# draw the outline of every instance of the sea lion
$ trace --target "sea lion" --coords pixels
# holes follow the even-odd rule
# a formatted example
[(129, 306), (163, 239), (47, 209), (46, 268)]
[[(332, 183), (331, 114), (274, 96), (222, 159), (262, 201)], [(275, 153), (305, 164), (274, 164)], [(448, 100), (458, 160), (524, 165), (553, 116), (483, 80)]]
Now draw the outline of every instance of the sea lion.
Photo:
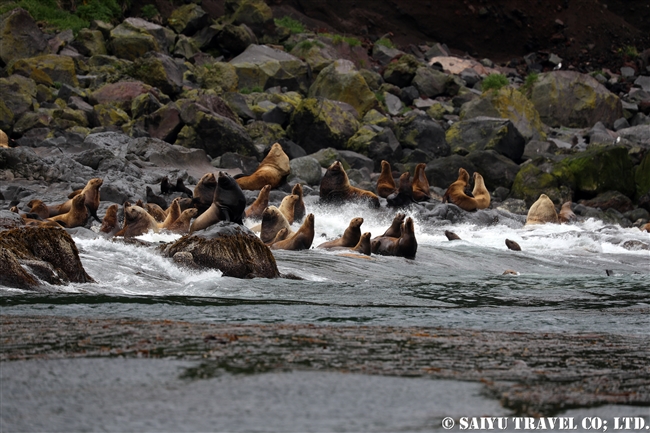
[(193, 202), (199, 211), (199, 215), (206, 211), (211, 206), (217, 185), (217, 179), (214, 173), (208, 173), (203, 175), (195, 187), (193, 193)]
[(327, 203), (335, 203), (339, 204), (352, 201), (366, 202), (373, 207), (377, 208), (380, 206), (378, 196), (371, 192), (354, 187), (350, 185), (348, 177), (342, 165), (339, 161), (335, 161), (327, 170), (322, 179), (320, 185), (320, 201)]
[(567, 200), (562, 206), (559, 214), (558, 219), (560, 223), (572, 223), (577, 221), (577, 217), (572, 210), (572, 202)]
[(360, 228), (364, 220), (364, 219), (360, 217), (356, 217), (351, 220), (342, 237), (331, 241), (325, 242), (319, 245), (318, 244), (318, 248), (323, 248), (346, 247), (350, 248), (354, 247), (358, 244), (361, 237), (361, 232)]
[(641, 229), (639, 230), (643, 231), (650, 232), (650, 223), (647, 223), (639, 228)]
[(286, 181), (287, 176), (290, 174), (290, 164), (289, 159), (279, 143), (274, 143), (268, 154), (262, 161), (254, 173), (248, 176), (243, 176), (236, 179), (240, 187), (245, 190), (259, 190), (268, 184), (274, 189)]
[(184, 210), (176, 220), (167, 227), (167, 230), (171, 232), (181, 234), (188, 233), (189, 231), (192, 218), (195, 218), (198, 214), (198, 209), (194, 208), (189, 208)]
[(375, 238), (371, 243), (371, 249), (373, 253), (381, 255), (398, 256), (404, 257), (408, 259), (414, 259), (417, 251), (417, 241), (414, 232), (414, 221), (408, 216), (402, 224), (400, 237), (383, 237)]
[(458, 235), (453, 232), (446, 230), (444, 233), (448, 240), (450, 241), (457, 240), (461, 240), (461, 239)]
[(292, 236), (286, 239), (275, 242), (269, 246), (272, 249), (299, 250), (309, 249), (312, 244), (314, 236), (314, 216), (311, 212), (305, 218), (304, 222), (296, 233)]
[(271, 185), (265, 185), (260, 191), (255, 201), (245, 210), (245, 214), (246, 218), (255, 219), (260, 219), (264, 211), (268, 206), (269, 198), (269, 194), (271, 189)]
[(474, 180), (474, 187), (472, 193), (477, 205), (476, 209), (484, 209), (488, 208), (490, 204), (491, 198), (490, 194), (485, 186), (483, 176), (477, 172), (474, 172), (473, 176)]
[(158, 204), (152, 203), (147, 203), (140, 206), (142, 207), (152, 216), (156, 219), (157, 222), (163, 222), (166, 218), (166, 211), (163, 210)]
[(506, 238), (505, 243), (508, 249), (515, 251), (521, 251), (521, 246), (520, 248), (519, 244), (514, 241), (507, 239)]
[(289, 231), (289, 229), (285, 227), (279, 230), (271, 242), (267, 244), (270, 245), (276, 242), (287, 239), (296, 233), (294, 233)]
[(502, 275), (519, 275), (519, 272), (518, 272), (514, 270), (508, 269), (504, 271)]
[(206, 211), (197, 217), (191, 225), (190, 229), (190, 233), (204, 229), (220, 221), (229, 221), (241, 225), (243, 224), (243, 218), (246, 205), (246, 199), (244, 194), (237, 182), (229, 174), (219, 171), (217, 179), (217, 186), (214, 192), (212, 204)]
[(366, 232), (361, 235), (358, 243), (350, 250), (369, 256), (371, 255), (371, 242), (370, 240), (371, 236), (371, 232)]
[(83, 193), (85, 197), (85, 204), (91, 216), (97, 221), (101, 222), (97, 215), (97, 211), (100, 201), (100, 194), (99, 189), (103, 183), (103, 178), (93, 178), (88, 181), (85, 187), (70, 194), (70, 199), (62, 204), (52, 206), (48, 206), (49, 216), (51, 217), (66, 213), (70, 210), (74, 197)]
[(294, 221), (302, 221), (306, 214), (306, 209), (303, 198), (303, 189), (301, 184), (297, 183), (292, 189), (292, 194), (297, 195), (299, 199), (296, 202), (294, 206)]
[(394, 180), (390, 163), (385, 160), (381, 160), (381, 172), (379, 177), (377, 181), (377, 194), (379, 197), (386, 198), (394, 192), (397, 188)]
[(161, 194), (165, 194), (165, 195), (169, 194), (174, 191), (173, 187), (171, 185), (167, 176), (166, 176), (161, 179), (160, 188)]
[(394, 192), (387, 197), (387, 206), (392, 207), (404, 207), (410, 205), (413, 201), (413, 193), (412, 184), (409, 172), (404, 172), (399, 179), (399, 186), (398, 190)]
[(373, 241), (381, 237), (400, 237), (401, 233), (401, 226), (407, 216), (403, 213), (397, 213), (394, 218), (389, 228), (382, 235), (372, 239)]
[(122, 235), (126, 238), (138, 236), (142, 235), (151, 231), (155, 233), (159, 232), (158, 222), (143, 208), (135, 205), (131, 205), (127, 202), (124, 206), (124, 226)]
[(450, 202), (467, 211), (475, 211), (478, 206), (475, 198), (470, 197), (464, 192), (469, 182), (469, 174), (462, 166), (459, 170), (459, 174), (457, 180), (450, 185), (443, 196), (443, 202)]
[(4, 131), (0, 130), (0, 147), (8, 148), (15, 147), (16, 147), (16, 143), (14, 139), (8, 137), (8, 136)]
[(188, 195), (186, 196), (188, 197), (193, 197), (193, 191), (186, 187), (182, 178), (177, 178), (177, 180), (175, 186), (173, 186), (173, 191), (179, 192), (179, 193)]
[(558, 223), (558, 216), (553, 203), (547, 195), (541, 194), (537, 201), (529, 209), (526, 220), (526, 225), (533, 224)]
[(43, 201), (35, 199), (27, 203), (30, 208), (29, 213), (37, 215), (41, 219), (47, 219), (49, 216), (49, 210), (47, 205)]
[(67, 228), (72, 228), (85, 225), (88, 218), (89, 213), (85, 203), (86, 198), (84, 192), (74, 197), (72, 200), (71, 206), (68, 212), (48, 218), (49, 221), (54, 221), (62, 225)]
[(168, 209), (167, 215), (163, 222), (159, 224), (159, 229), (167, 229), (181, 216), (181, 212), (179, 202), (179, 198), (175, 198), (172, 203)]
[(425, 173), (426, 163), (420, 163), (416, 165), (416, 166), (412, 182), (412, 192), (413, 200), (418, 202), (427, 201), (431, 200), (430, 186), (427, 178)]
[(295, 204), (298, 202), (299, 198), (297, 195), (291, 194), (284, 197), (280, 204), (279, 209), (288, 220), (289, 224), (293, 224), (295, 220), (295, 215), (294, 217), (295, 209)]
[(102, 224), (99, 230), (101, 232), (109, 235), (113, 235), (119, 231), (118, 214), (117, 216), (119, 206), (116, 204), (111, 204), (107, 209), (103, 219)]
[(168, 208), (168, 204), (166, 200), (162, 197), (154, 193), (151, 187), (147, 186), (146, 189), (146, 199), (147, 203), (154, 203), (161, 207), (164, 211)]
[(268, 206), (263, 213), (261, 226), (260, 239), (266, 244), (271, 243), (281, 229), (286, 228), (290, 234), (291, 232), (290, 225), (286, 218), (276, 206)]

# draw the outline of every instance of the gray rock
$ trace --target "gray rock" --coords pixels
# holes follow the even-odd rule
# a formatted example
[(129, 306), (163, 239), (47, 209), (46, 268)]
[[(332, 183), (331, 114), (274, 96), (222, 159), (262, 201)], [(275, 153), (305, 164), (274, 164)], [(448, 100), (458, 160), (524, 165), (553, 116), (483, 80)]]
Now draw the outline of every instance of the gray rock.
[(448, 75), (425, 66), (417, 68), (413, 80), (413, 86), (416, 87), (420, 94), (429, 98), (433, 98), (437, 96), (444, 95), (447, 91), (447, 87), (451, 79)]
[(387, 65), (394, 57), (405, 54), (404, 52), (399, 50), (395, 48), (392, 48), (377, 44), (373, 44), (372, 55), (373, 59), (379, 62), (383, 66)]
[(499, 186), (511, 189), (513, 183), (516, 176), (520, 169), (520, 166), (509, 159), (493, 150), (482, 150), (470, 153), (467, 157), (475, 165), (477, 170), (483, 177), (488, 190), (493, 190)]
[(554, 142), (548, 141), (532, 140), (526, 144), (523, 155), (522, 154), (522, 159), (534, 159), (535, 157), (543, 155), (548, 157), (549, 154), (553, 154), (557, 151), (558, 147)]
[(630, 67), (626, 66), (624, 66), (620, 68), (621, 76), (628, 79), (634, 77), (636, 74), (634, 69)]
[(458, 172), (459, 168), (463, 168), (470, 173), (477, 171), (476, 167), (472, 161), (466, 157), (455, 154), (450, 156), (435, 159), (426, 165), (425, 172), (427, 178), (431, 186), (439, 187), (445, 190), (458, 178)]
[(422, 112), (413, 111), (406, 114), (402, 120), (398, 123), (398, 130), (397, 137), (404, 148), (417, 149), (423, 152), (431, 159), (443, 156), (450, 155), (450, 147), (445, 138), (445, 131), (438, 123)]
[(461, 154), (466, 154), (473, 151), (492, 149), (509, 158), (514, 161), (519, 161), (523, 154), (526, 142), (524, 138), (519, 131), (511, 121), (507, 119), (488, 117), (478, 117), (467, 120), (465, 120), (455, 123), (446, 133), (447, 141), (453, 152)]
[(287, 87), (291, 90), (301, 90), (307, 94), (308, 74), (307, 64), (298, 58), (287, 53), (267, 46), (251, 44), (243, 53), (232, 59), (229, 63), (236, 68), (240, 89), (247, 88), (251, 89), (257, 87), (264, 89), (276, 86)]
[(404, 107), (402, 101), (396, 96), (388, 92), (384, 92), (384, 96), (386, 104), (387, 109), (389, 113), (394, 116), (398, 115)]
[(373, 160), (361, 154), (357, 153), (353, 151), (345, 150), (341, 150), (337, 153), (339, 154), (339, 158), (343, 160), (348, 163), (351, 168), (359, 170), (367, 169), (369, 173), (373, 171), (374, 167), (374, 163)]
[(311, 156), (304, 156), (290, 160), (291, 172), (287, 180), (290, 181), (297, 178), (302, 180), (309, 185), (319, 185), (321, 180), (322, 174), (321, 165), (316, 159)]
[(624, 117), (618, 119), (614, 122), (613, 127), (614, 131), (619, 131), (626, 128), (630, 127), (630, 125), (628, 121)]
[(650, 92), (650, 76), (640, 76), (634, 81), (634, 85), (648, 92)]

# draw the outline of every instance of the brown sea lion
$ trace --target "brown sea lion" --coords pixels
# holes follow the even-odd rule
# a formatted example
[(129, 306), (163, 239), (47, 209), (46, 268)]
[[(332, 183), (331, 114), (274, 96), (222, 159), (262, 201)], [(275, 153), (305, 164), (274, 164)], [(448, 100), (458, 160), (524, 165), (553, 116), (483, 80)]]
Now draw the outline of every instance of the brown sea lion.
[(262, 215), (264, 211), (268, 206), (269, 198), (269, 194), (271, 190), (271, 185), (265, 185), (260, 191), (255, 201), (245, 210), (245, 214), (246, 218), (255, 219), (261, 219)]
[(387, 206), (392, 207), (404, 207), (410, 205), (413, 201), (413, 193), (412, 184), (409, 172), (404, 172), (399, 179), (399, 185), (398, 190), (394, 192), (387, 197)]
[(443, 202), (450, 202), (467, 211), (475, 211), (478, 207), (477, 200), (465, 194), (465, 189), (469, 183), (469, 174), (462, 166), (459, 170), (458, 179), (449, 186), (443, 197)]
[(199, 215), (206, 211), (211, 206), (217, 185), (217, 178), (214, 173), (208, 173), (203, 175), (195, 187), (193, 193), (193, 203), (199, 211)]
[(270, 245), (276, 242), (287, 239), (295, 234), (295, 233), (291, 232), (286, 227), (279, 230), (276, 235), (271, 242), (267, 244)]
[(490, 194), (485, 186), (483, 176), (477, 172), (473, 173), (474, 183), (474, 187), (472, 193), (477, 205), (476, 209), (484, 209), (488, 208), (490, 204), (491, 198)]
[(300, 198), (296, 202), (294, 208), (294, 220), (297, 221), (302, 221), (302, 220), (306, 214), (306, 209), (303, 198), (303, 189), (301, 184), (297, 183), (292, 189), (292, 194), (296, 195)]
[(558, 223), (558, 216), (553, 203), (547, 195), (541, 194), (537, 201), (529, 209), (526, 220), (526, 225), (533, 224)]
[(521, 248), (517, 242), (507, 239), (506, 238), (505, 243), (508, 249), (515, 251), (521, 251)]
[(517, 271), (509, 269), (508, 269), (504, 271), (502, 275), (519, 275), (519, 273)]
[(101, 232), (109, 235), (113, 235), (119, 231), (118, 214), (117, 216), (119, 206), (116, 204), (111, 204), (107, 209), (103, 219), (102, 224), (99, 230)]
[(431, 199), (430, 186), (427, 178), (425, 173), (426, 163), (420, 163), (416, 165), (416, 166), (412, 182), (412, 195), (414, 200), (418, 202), (427, 201)]
[(181, 212), (179, 202), (179, 198), (175, 198), (172, 203), (168, 209), (167, 215), (163, 222), (158, 224), (160, 229), (167, 229), (181, 216)]
[(572, 210), (572, 202), (567, 200), (562, 206), (559, 214), (558, 219), (560, 223), (572, 223), (577, 221), (577, 217)]
[(147, 203), (140, 206), (142, 207), (152, 216), (156, 219), (157, 222), (163, 222), (166, 218), (167, 213), (158, 205), (154, 203)]
[(145, 208), (145, 206), (141, 199), (138, 199), (135, 204), (135, 205), (140, 207)]
[(127, 202), (124, 207), (124, 226), (122, 235), (126, 238), (138, 236), (142, 235), (151, 231), (155, 233), (159, 232), (158, 222), (143, 208), (135, 205), (131, 205)]
[(289, 159), (279, 143), (275, 143), (253, 174), (247, 176), (237, 177), (237, 182), (243, 190), (259, 190), (268, 184), (273, 188), (276, 188), (286, 181), (287, 176), (290, 174), (290, 164)]
[(195, 218), (198, 214), (198, 209), (194, 208), (189, 208), (184, 210), (176, 220), (167, 227), (167, 230), (171, 232), (181, 234), (188, 233), (189, 231), (192, 218)]
[(414, 232), (414, 223), (411, 217), (407, 217), (401, 227), (401, 232), (400, 237), (383, 237), (375, 238), (371, 243), (371, 247), (372, 253), (382, 255), (397, 256), (404, 257), (408, 259), (414, 259), (417, 251), (417, 241)]
[(650, 232), (650, 223), (648, 223), (640, 227), (640, 230), (643, 231)]
[(147, 186), (146, 189), (146, 199), (147, 203), (154, 203), (161, 207), (164, 211), (168, 208), (168, 204), (166, 200), (161, 196), (154, 193), (151, 187)]
[(29, 213), (37, 215), (41, 219), (45, 219), (49, 217), (49, 210), (47, 205), (43, 201), (35, 199), (27, 203), (30, 208)]
[(100, 201), (100, 194), (99, 189), (103, 183), (103, 179), (99, 178), (93, 178), (88, 181), (85, 187), (72, 193), (69, 197), (72, 196), (69, 200), (61, 204), (52, 206), (48, 206), (49, 214), (50, 217), (66, 213), (71, 209), (73, 197), (83, 193), (85, 197), (85, 205), (87, 208), (90, 215), (98, 221), (101, 222), (97, 215), (97, 211)]
[(379, 177), (377, 181), (377, 194), (379, 197), (386, 198), (398, 189), (394, 180), (390, 163), (385, 160), (381, 160), (381, 172)]
[(401, 233), (401, 226), (407, 216), (403, 213), (397, 213), (394, 218), (390, 226), (382, 235), (372, 239), (373, 241), (381, 237), (400, 237)]
[(339, 161), (335, 161), (327, 170), (322, 179), (320, 185), (320, 201), (327, 203), (335, 203), (340, 204), (352, 201), (366, 202), (371, 206), (376, 208), (380, 206), (378, 197), (374, 193), (351, 186), (347, 175), (342, 165)]
[(314, 236), (314, 216), (311, 212), (305, 218), (304, 222), (296, 233), (292, 236), (283, 240), (275, 242), (269, 246), (272, 249), (299, 250), (309, 249), (312, 244)]
[(271, 243), (281, 229), (286, 228), (290, 234), (291, 232), (290, 225), (285, 217), (276, 206), (269, 206), (263, 211), (260, 238), (265, 244)]
[(371, 242), (370, 240), (371, 236), (371, 232), (366, 232), (361, 235), (358, 243), (350, 250), (369, 256), (371, 255)]
[(214, 192), (212, 204), (205, 212), (197, 217), (191, 225), (190, 229), (190, 233), (204, 229), (220, 221), (229, 221), (241, 225), (243, 224), (243, 218), (246, 205), (246, 199), (243, 192), (236, 181), (231, 176), (224, 172), (219, 172), (217, 179), (217, 186)]
[(444, 233), (448, 240), (450, 241), (457, 240), (461, 240), (461, 239), (458, 235), (453, 232), (446, 230)]
[(9, 139), (6, 133), (0, 129), (0, 147), (9, 148)]
[(358, 244), (361, 237), (361, 232), (360, 228), (364, 220), (364, 219), (360, 217), (356, 217), (351, 220), (342, 237), (331, 241), (325, 242), (319, 245), (318, 244), (318, 248), (323, 248), (346, 247), (350, 248), (354, 247)]
[(74, 197), (70, 208), (68, 212), (48, 218), (48, 220), (57, 222), (67, 228), (72, 228), (85, 225), (89, 214), (85, 204), (85, 194), (83, 193)]
[(279, 209), (288, 220), (289, 224), (293, 224), (295, 220), (295, 215), (294, 217), (295, 209), (295, 204), (298, 202), (299, 198), (297, 195), (291, 194), (284, 197), (279, 207)]

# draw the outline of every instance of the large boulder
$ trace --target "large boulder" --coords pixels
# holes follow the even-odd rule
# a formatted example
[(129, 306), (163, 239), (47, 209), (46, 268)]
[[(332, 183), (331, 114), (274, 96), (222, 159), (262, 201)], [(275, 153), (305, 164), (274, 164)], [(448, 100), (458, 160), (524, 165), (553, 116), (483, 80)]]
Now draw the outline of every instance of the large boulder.
[(79, 53), (87, 57), (91, 57), (95, 55), (107, 55), (108, 53), (106, 46), (106, 42), (102, 32), (99, 30), (93, 30), (83, 28), (85, 29), (80, 29), (75, 39), (71, 44)]
[(46, 36), (41, 30), (28, 12), (21, 8), (16, 8), (0, 16), (0, 60), (3, 64), (7, 64), (16, 59), (33, 57), (49, 52), (49, 49)]
[(9, 73), (19, 73), (26, 76), (30, 76), (35, 71), (39, 71), (45, 73), (54, 82), (64, 83), (75, 87), (79, 86), (74, 60), (70, 57), (51, 54), (18, 60), (9, 67)]
[(493, 117), (507, 118), (515, 125), (519, 132), (527, 141), (534, 140), (545, 140), (546, 136), (540, 116), (534, 105), (519, 91), (510, 87), (505, 87), (498, 90), (485, 92), (478, 98), (464, 104), (461, 108), (460, 117), (465, 120), (482, 116)]
[(451, 152), (450, 146), (447, 142), (444, 129), (438, 123), (423, 112), (415, 111), (407, 113), (404, 117), (398, 124), (397, 138), (403, 147), (409, 149), (415, 149), (424, 153), (429, 160), (439, 157), (448, 156)]
[(338, 57), (336, 50), (331, 46), (317, 39), (312, 38), (308, 38), (299, 42), (291, 49), (290, 53), (295, 56), (305, 61), (309, 66), (314, 74), (318, 74), (326, 67), (333, 63)]
[(482, 150), (471, 152), (467, 157), (475, 166), (477, 171), (483, 176), (485, 185), (489, 190), (493, 190), (498, 187), (502, 187), (510, 189), (516, 176), (521, 167), (508, 158), (500, 154), (494, 150), (489, 150)]
[(526, 142), (524, 138), (510, 120), (490, 117), (479, 117), (454, 123), (446, 132), (446, 140), (450, 147), (452, 152), (464, 155), (477, 150), (487, 150), (492, 149), (509, 158), (514, 161), (519, 161), (523, 154)]
[(216, 62), (214, 63), (210, 63), (197, 68), (197, 76), (202, 87), (208, 89), (214, 89), (217, 93), (234, 92), (238, 89), (239, 81), (236, 68), (231, 64), (223, 62)]
[(470, 176), (477, 170), (473, 162), (466, 157), (456, 154), (436, 159), (428, 163), (425, 168), (425, 174), (429, 182), (430, 186), (434, 186), (445, 189), (458, 179), (458, 168), (463, 168), (469, 172)]
[(182, 90), (183, 78), (183, 69), (169, 56), (163, 53), (151, 52), (139, 58), (134, 62), (132, 70), (132, 76), (137, 79), (151, 86), (158, 88), (165, 94), (171, 96), (177, 95)]
[(290, 161), (291, 173), (287, 180), (290, 181), (295, 178), (301, 179), (309, 185), (319, 185), (321, 180), (322, 174), (321, 166), (317, 160), (311, 156), (302, 156), (304, 157), (295, 158)]
[(158, 109), (146, 117), (145, 122), (145, 127), (150, 136), (170, 143), (174, 143), (180, 131), (184, 125), (181, 119), (181, 113), (176, 103), (173, 102)]
[(275, 27), (272, 9), (262, 0), (227, 0), (225, 6), (226, 12), (235, 24), (244, 24), (253, 30), (257, 37), (261, 38), (275, 33)]
[(92, 105), (101, 104), (112, 104), (124, 110), (130, 110), (133, 100), (143, 94), (152, 93), (155, 98), (161, 101), (161, 96), (158, 90), (149, 85), (135, 81), (122, 81), (120, 82), (107, 84), (101, 87), (97, 90), (89, 95), (89, 100)]
[(589, 75), (571, 71), (554, 71), (548, 73), (540, 74), (539, 78), (532, 87), (531, 100), (540, 115), (542, 121), (549, 126), (557, 127), (561, 126), (570, 127), (590, 127), (599, 121), (609, 128), (613, 126), (614, 121), (624, 116), (621, 100), (614, 94), (608, 90), (594, 78)]
[(164, 248), (163, 253), (170, 258), (180, 253), (190, 253), (193, 263), (201, 267), (216, 269), (220, 270), (224, 276), (239, 278), (250, 278), (254, 277), (275, 278), (280, 276), (275, 259), (270, 249), (253, 233), (245, 227), (229, 222), (221, 222), (206, 229), (184, 237)]
[(650, 124), (644, 124), (623, 129), (618, 132), (619, 137), (634, 145), (643, 147), (646, 149), (650, 149)]
[(555, 204), (559, 205), (568, 200), (572, 200), (572, 194), (569, 187), (561, 184), (561, 179), (555, 176), (551, 173), (554, 166), (554, 162), (543, 157), (538, 157), (522, 165), (514, 180), (511, 190), (511, 197), (524, 200), (528, 208), (538, 199), (541, 194), (546, 194)]
[(418, 70), (423, 64), (414, 56), (410, 54), (407, 54), (400, 57), (396, 62), (392, 62), (387, 65), (384, 70), (383, 77), (386, 82), (402, 88), (410, 85)]
[(267, 46), (252, 44), (243, 53), (232, 59), (229, 63), (235, 67), (239, 82), (239, 89), (267, 88), (277, 86), (287, 87), (291, 90), (301, 90), (307, 93), (308, 75), (308, 68), (306, 63), (291, 54)]
[(86, 273), (79, 257), (78, 249), (69, 234), (62, 228), (45, 227), (41, 228), (16, 228), (0, 232), (0, 285), (25, 289), (35, 289), (42, 285), (38, 280), (53, 284), (66, 284), (70, 282), (83, 283), (94, 282), (92, 278)]
[(131, 60), (135, 60), (141, 57), (146, 53), (150, 51), (160, 51), (167, 54), (175, 41), (175, 34), (172, 30), (150, 22), (140, 18), (127, 18), (110, 32), (110, 42), (109, 44), (112, 54), (120, 58)]
[(425, 66), (420, 66), (417, 69), (412, 82), (420, 94), (429, 98), (433, 98), (447, 93), (449, 88), (453, 82), (453, 78), (444, 73)]
[(357, 70), (352, 62), (348, 60), (339, 59), (323, 69), (309, 90), (309, 97), (313, 98), (322, 97), (347, 103), (355, 108), (362, 117), (369, 110), (377, 105), (377, 101), (375, 95), (369, 88), (365, 80)]
[(383, 127), (370, 124), (362, 127), (349, 139), (345, 147), (347, 150), (351, 150), (367, 156), (374, 161), (374, 171), (378, 172), (381, 171), (381, 161), (386, 160), (392, 164), (400, 161), (403, 151), (402, 147), (392, 130), (388, 127)]
[(245, 51), (248, 46), (259, 43), (253, 31), (245, 24), (236, 25), (232, 24), (225, 24), (215, 37), (221, 51), (229, 54), (229, 56), (238, 55)]
[(3, 96), (0, 99), (0, 129), (10, 132), (14, 123), (21, 115), (33, 109), (36, 96), (37, 96), (37, 87), (35, 82), (31, 79), (18, 75), (13, 75), (7, 78), (0, 78), (0, 92)]
[(648, 152), (643, 159), (639, 165), (635, 167), (635, 175), (636, 193), (636, 197), (639, 198), (650, 193), (650, 152)]
[(293, 113), (288, 131), (290, 137), (308, 153), (313, 153), (323, 148), (332, 147), (338, 149), (344, 149), (350, 137), (354, 135), (360, 126), (354, 115), (342, 108), (339, 104), (326, 99), (306, 98), (300, 104)]
[(188, 36), (192, 35), (202, 28), (208, 25), (210, 18), (208, 14), (198, 5), (193, 3), (183, 5), (173, 10), (167, 21), (167, 25), (178, 33)]

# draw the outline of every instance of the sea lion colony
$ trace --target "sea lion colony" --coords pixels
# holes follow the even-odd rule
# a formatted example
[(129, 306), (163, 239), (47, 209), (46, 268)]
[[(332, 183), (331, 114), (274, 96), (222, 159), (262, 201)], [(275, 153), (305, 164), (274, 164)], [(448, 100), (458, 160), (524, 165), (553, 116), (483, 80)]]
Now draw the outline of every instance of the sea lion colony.
[[(119, 206), (115, 204), (108, 207), (102, 221), (97, 215), (100, 199), (101, 178), (90, 179), (84, 188), (71, 193), (67, 202), (48, 206), (42, 199), (28, 202), (29, 212), (21, 214), (26, 226), (47, 226), (56, 225), (68, 228), (84, 226), (91, 216), (102, 223), (99, 232), (111, 237), (134, 237), (149, 232), (167, 231), (180, 234), (192, 233), (222, 221), (228, 221), (243, 225), (244, 217), (252, 221), (261, 219), (261, 224), (254, 227), (263, 242), (273, 249), (311, 249), (315, 228), (315, 218), (313, 214), (306, 215), (302, 186), (297, 183), (278, 207), (269, 205), (269, 192), (285, 182), (290, 170), (287, 156), (277, 142), (252, 175), (232, 177), (224, 172), (206, 173), (191, 191), (180, 178), (173, 185), (166, 176), (160, 182), (160, 196), (150, 187), (146, 188), (145, 203), (140, 200), (134, 205), (126, 201), (122, 207), (123, 222), (120, 226)], [(320, 184), (320, 202), (342, 205), (353, 202), (367, 203), (371, 208), (379, 208), (379, 197), (385, 198), (388, 207), (405, 208), (414, 203), (432, 200), (423, 164), (417, 164), (412, 179), (409, 172), (402, 173), (397, 181), (389, 163), (383, 160), (376, 188), (377, 194), (352, 186), (341, 163), (336, 160), (327, 170)], [(353, 218), (342, 236), (318, 245), (322, 249), (346, 250), (366, 255), (376, 254), (401, 256), (414, 259), (417, 249), (413, 219), (398, 211), (391, 225), (382, 235), (371, 238), (370, 232), (362, 233), (363, 217)], [(460, 167), (457, 180), (450, 185), (443, 197), (443, 202), (449, 202), (470, 213), (490, 206), (490, 195), (479, 172), (473, 172), (474, 188), (469, 194), (470, 174)], [(543, 193), (529, 210), (525, 224), (570, 223), (577, 219), (571, 208), (571, 202), (564, 203), (558, 213), (553, 202)], [(259, 189), (258, 198), (247, 208), (243, 188)], [(506, 239), (508, 249), (521, 250), (515, 242)], [(450, 240), (460, 239), (454, 232), (446, 231), (445, 236)], [(301, 225), (295, 230), (291, 228), (294, 222)], [(165, 198), (176, 192), (181, 195), (171, 198)], [(17, 205), (11, 209), (18, 213)]]

